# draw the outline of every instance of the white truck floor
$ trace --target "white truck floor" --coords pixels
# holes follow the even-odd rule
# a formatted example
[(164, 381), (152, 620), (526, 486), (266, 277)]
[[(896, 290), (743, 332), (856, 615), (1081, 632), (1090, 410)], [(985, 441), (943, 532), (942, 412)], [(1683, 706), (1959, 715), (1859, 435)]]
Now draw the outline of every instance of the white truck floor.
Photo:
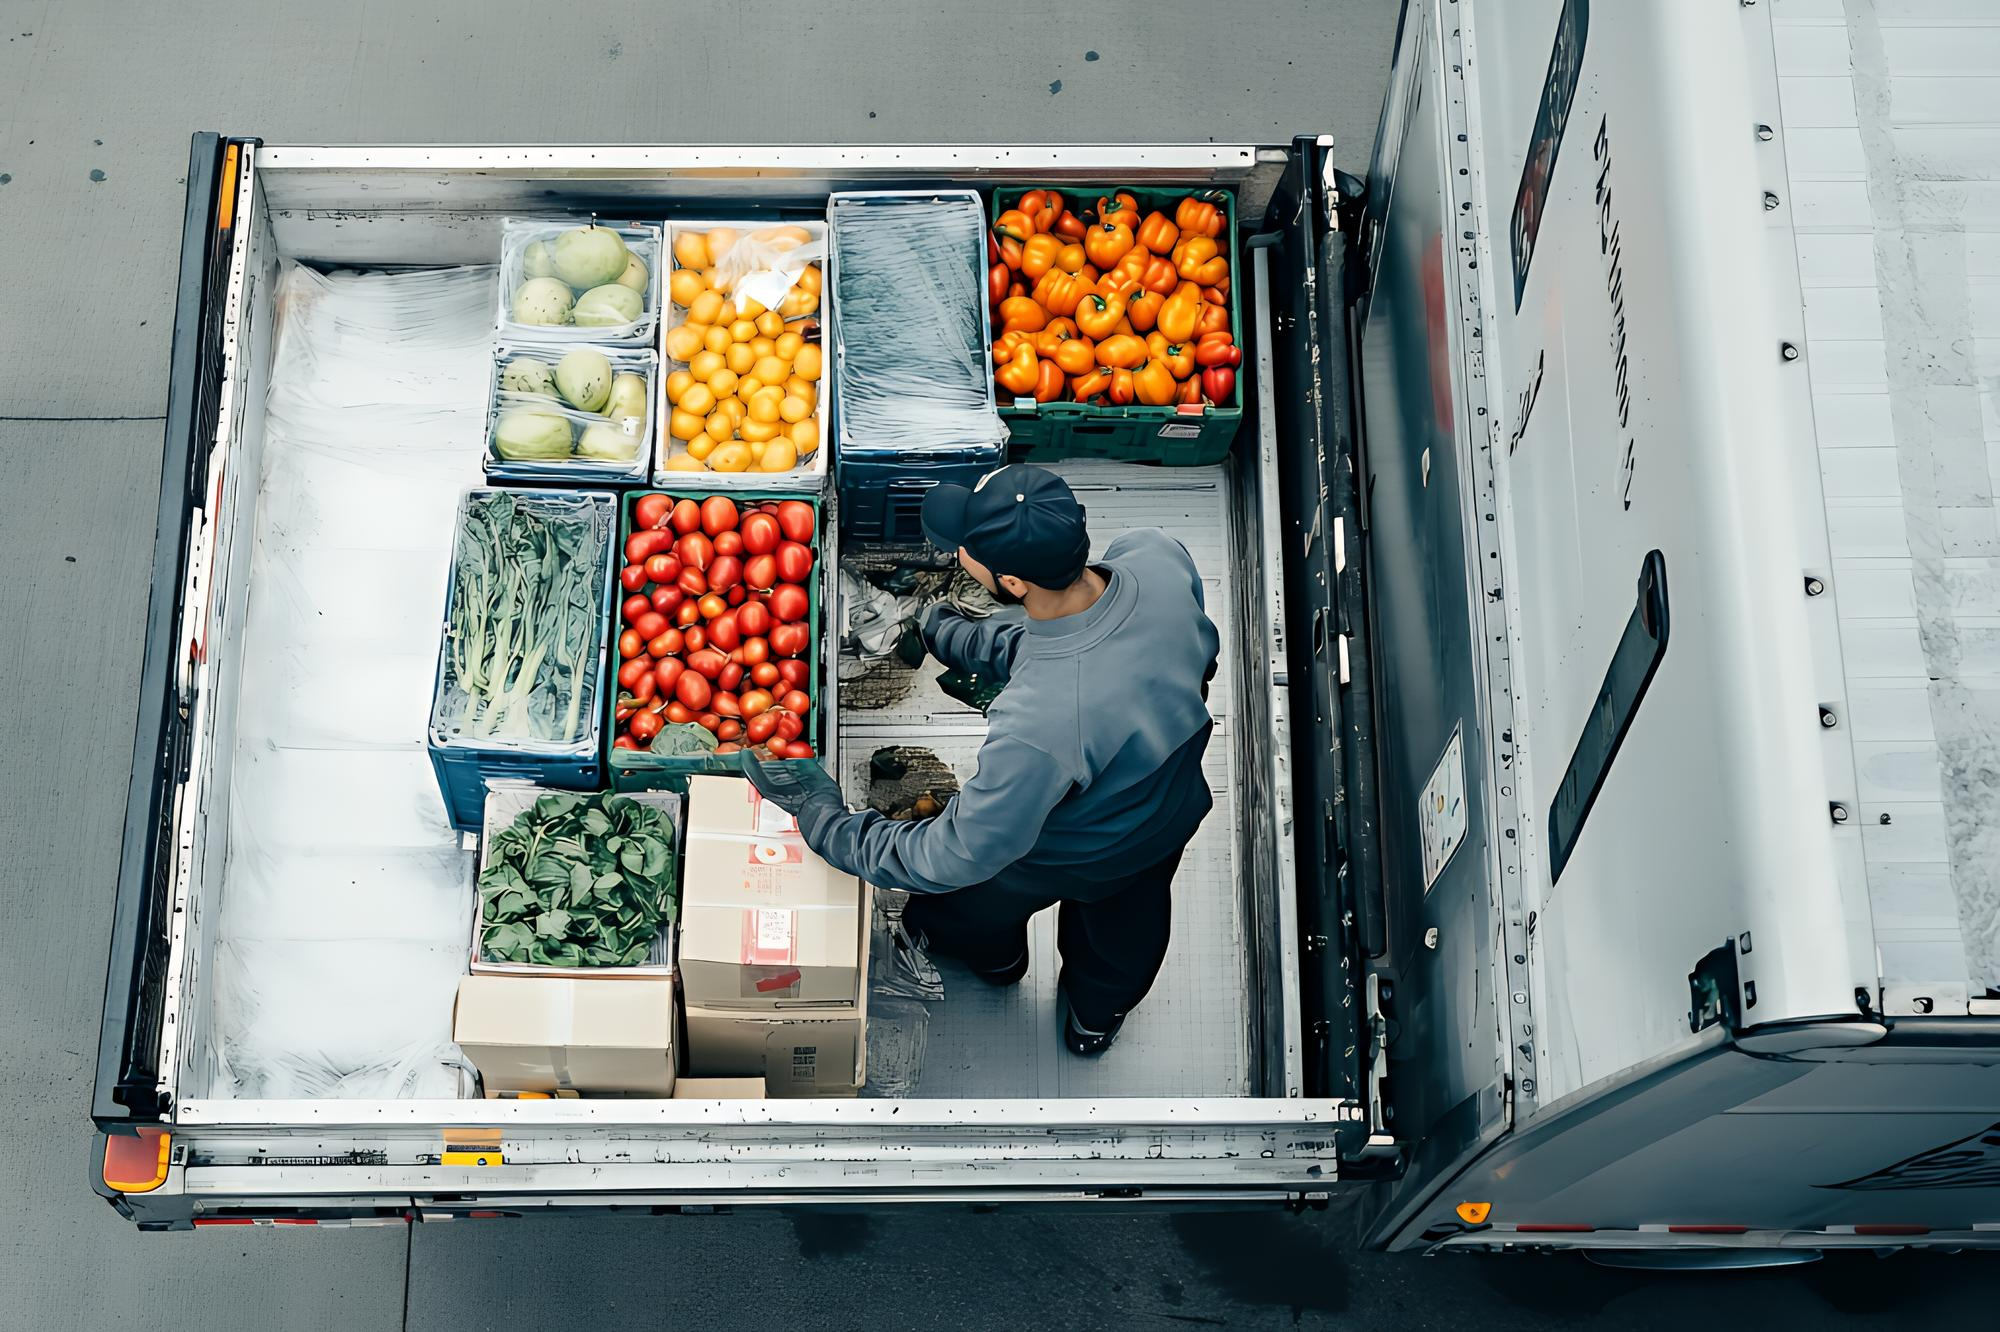
[[(1234, 764), (1229, 739), (1234, 683), (1226, 652), (1209, 698), (1216, 725), (1204, 766), (1216, 804), (1183, 858), (1175, 883), (1173, 942), (1164, 969), (1147, 999), (1128, 1019), (1117, 1045), (1099, 1060), (1077, 1059), (1062, 1049), (1058, 1037), (1056, 911), (1045, 911), (1032, 922), (1030, 971), (1020, 986), (998, 991), (942, 961), (946, 996), (930, 1005), (927, 1036), (911, 1095), (923, 1097), (1083, 1097), (1228, 1096), (1248, 1094), (1248, 956), (1235, 862), (1233, 819)], [(1086, 507), (1095, 553), (1124, 530), (1161, 527), (1186, 544), (1203, 576), (1209, 616), (1225, 630), (1230, 621), (1224, 476), (1219, 468), (1166, 469), (1098, 461), (1056, 464)], [(929, 750), (962, 781), (972, 772), (985, 729), (983, 716), (940, 692), (934, 682), (942, 667), (927, 659), (907, 696), (873, 711), (858, 710), (843, 693), (839, 749), (843, 786), (851, 800), (866, 798), (871, 755), (889, 745)]]
[(2000, 495), (2000, 6), (1908, 0), (1780, 0), (1772, 12), (1817, 439), (1849, 709), (1865, 878), (1889, 1012), (1966, 1012), (2000, 988)]

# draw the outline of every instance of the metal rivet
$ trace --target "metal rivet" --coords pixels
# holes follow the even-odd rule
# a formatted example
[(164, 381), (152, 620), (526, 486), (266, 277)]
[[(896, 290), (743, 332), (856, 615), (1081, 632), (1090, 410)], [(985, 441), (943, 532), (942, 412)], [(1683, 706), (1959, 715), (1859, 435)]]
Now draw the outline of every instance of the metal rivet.
[(1795, 344), (1787, 341), (1781, 342), (1780, 351), (1781, 359), (1788, 362), (1797, 360), (1800, 354), (1799, 350)]
[(1524, 1004), (1528, 1001), (1525, 992), (1517, 992), (1513, 992), (1512, 999), (1517, 1004)]
[(1930, 1014), (1934, 1008), (1934, 1000), (1929, 997), (1918, 997), (1913, 1000), (1913, 1006), (1919, 1014)]
[(1825, 729), (1833, 729), (1839, 724), (1836, 714), (1830, 709), (1825, 707), (1820, 707), (1818, 711), (1821, 726)]
[(1533, 1094), (1535, 1090), (1535, 1085), (1532, 1079), (1524, 1079), (1522, 1083), (1522, 1089), (1524, 1093)]
[(1759, 141), (1770, 142), (1774, 136), (1773, 128), (1769, 125), (1760, 123), (1756, 128), (1756, 136)]
[(1754, 1008), (1757, 1002), (1756, 985), (1754, 981), (1744, 983), (1744, 996), (1746, 1008)]
[(1739, 936), (1738, 943), (1739, 953), (1748, 954), (1752, 951), (1752, 936), (1750, 932), (1746, 931)]
[(1839, 802), (1832, 802), (1829, 807), (1831, 820), (1836, 824), (1845, 824), (1850, 818), (1848, 807)]
[(1814, 576), (1807, 576), (1804, 581), (1805, 594), (1809, 597), (1817, 597), (1823, 594), (1825, 590), (1825, 584), (1823, 580)]
[(1763, 194), (1763, 206), (1766, 211), (1771, 211), (1778, 208), (1781, 201), (1775, 193), (1766, 190)]
[(1424, 946), (1428, 949), (1434, 950), (1438, 947), (1439, 939), (1439, 930), (1435, 927), (1426, 928), (1423, 938)]

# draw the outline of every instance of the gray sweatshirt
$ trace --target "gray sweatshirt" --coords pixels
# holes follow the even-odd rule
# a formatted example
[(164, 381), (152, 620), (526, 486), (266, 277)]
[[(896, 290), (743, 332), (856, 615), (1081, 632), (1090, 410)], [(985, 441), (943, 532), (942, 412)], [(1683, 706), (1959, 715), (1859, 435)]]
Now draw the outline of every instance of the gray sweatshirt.
[(1182, 847), (1213, 803), (1200, 764), (1212, 726), (1204, 696), (1219, 653), (1219, 633), (1205, 614), (1200, 578), (1184, 546), (1160, 530), (1140, 530), (1117, 537), (1096, 566), (1109, 580), (1101, 597), (1085, 612), (1053, 620), (973, 621), (936, 607), (924, 619), (924, 640), (946, 666), (1007, 682), (989, 709), (989, 729), (973, 776), (937, 817), (897, 823), (872, 810), (847, 811), (830, 794), (798, 814), (808, 845), (833, 865), (881, 886), (923, 893), (947, 892), (988, 881), (1010, 867), (1029, 871), (1067, 896), (1088, 900), (1093, 885), (1151, 865)]

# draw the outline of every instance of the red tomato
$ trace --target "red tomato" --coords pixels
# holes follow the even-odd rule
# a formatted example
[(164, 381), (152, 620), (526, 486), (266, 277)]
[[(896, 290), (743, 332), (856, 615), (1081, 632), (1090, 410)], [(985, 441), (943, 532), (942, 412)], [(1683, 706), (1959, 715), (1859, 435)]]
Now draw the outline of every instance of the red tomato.
[(641, 741), (649, 741), (659, 733), (663, 726), (662, 718), (649, 710), (642, 710), (631, 718), (629, 729), (634, 739)]
[(736, 613), (726, 612), (713, 618), (708, 627), (710, 641), (726, 652), (734, 651), (742, 644)]
[(721, 719), (717, 713), (711, 711), (701, 713), (696, 719), (696, 723), (709, 730), (713, 733), (719, 730)]
[(811, 540), (814, 529), (814, 513), (811, 506), (801, 501), (787, 500), (778, 505), (776, 519), (786, 539), (803, 544)]
[(649, 609), (638, 619), (633, 622), (632, 627), (642, 638), (649, 640), (659, 635), (669, 626), (665, 616), (653, 610)]
[(632, 534), (628, 539), (625, 546), (626, 563), (641, 564), (652, 555), (669, 548), (673, 541), (672, 535), (653, 531), (643, 531)]
[(630, 736), (621, 734), (614, 739), (614, 748), (629, 750), (637, 750), (641, 747), (634, 742)]
[(699, 505), (691, 499), (682, 499), (674, 504), (669, 520), (672, 529), (675, 533), (684, 535), (696, 532), (701, 527), (701, 510)]
[(641, 656), (628, 660), (620, 667), (617, 678), (620, 685), (628, 691), (636, 686), (640, 678), (652, 669), (652, 662), (649, 657)]
[(626, 592), (637, 592), (647, 584), (647, 580), (642, 562), (635, 564), (629, 564), (620, 570), (620, 585)]
[(667, 562), (662, 571), (666, 576), (652, 580), (661, 583), (673, 583), (677, 581), (683, 569), (682, 561), (669, 550), (663, 550), (660, 554)]
[(677, 585), (656, 587), (651, 594), (651, 603), (653, 608), (663, 613), (671, 612), (680, 605), (685, 595)]
[[(764, 637), (744, 639), (742, 647), (743, 663), (752, 667), (767, 663), (769, 655), (768, 642)], [(741, 612), (738, 614), (738, 628), (741, 629)]]
[(731, 692), (718, 692), (713, 696), (711, 706), (720, 715), (726, 717), (741, 717), (740, 707), (737, 697)]
[[(716, 733), (719, 740), (726, 743), (738, 740), (744, 735), (744, 729), (741, 723), (733, 719), (726, 719), (720, 723)], [(718, 746), (718, 752), (721, 752), (721, 746)]]
[(782, 678), (778, 664), (765, 660), (753, 664), (750, 669), (750, 677), (755, 685), (764, 689), (769, 689), (779, 683)]
[(699, 623), (701, 617), (698, 605), (693, 601), (685, 601), (676, 608), (674, 616), (675, 623), (683, 628)]
[(718, 744), (713, 752), (717, 754), (731, 754), (739, 751), (743, 748), (740, 744), (732, 742), (725, 742)]
[(679, 575), (677, 585), (686, 597), (695, 598), (702, 596), (708, 591), (705, 573), (695, 568), (684, 568)]
[(676, 628), (669, 627), (648, 642), (648, 653), (654, 658), (662, 658), (677, 654), (684, 649), (684, 637), (682, 631)]
[(738, 628), (746, 639), (760, 636), (768, 632), (772, 622), (768, 608), (760, 602), (754, 602), (743, 606), (737, 613), (736, 618)]
[(659, 494), (649, 494), (639, 498), (634, 505), (634, 521), (640, 529), (658, 529), (673, 509), (674, 502), (671, 497)]
[(676, 724), (690, 724), (696, 714), (676, 698), (668, 703), (665, 710), (666, 719)]
[(746, 589), (740, 583), (728, 589), (726, 596), (727, 601), (732, 607), (742, 605), (746, 597)]
[(699, 623), (687, 627), (683, 632), (683, 650), (687, 652), (699, 651), (707, 646), (707, 635), (705, 627)]
[(737, 525), (738, 511), (734, 502), (727, 497), (718, 495), (704, 500), (700, 507), (701, 529), (711, 538), (722, 532), (734, 529)]
[(810, 573), (813, 565), (813, 553), (803, 545), (789, 541), (780, 544), (775, 554), (779, 575), (786, 582), (803, 583)]
[(787, 711), (803, 716), (809, 712), (811, 706), (809, 696), (801, 689), (792, 689), (786, 693), (780, 701), (780, 705)]
[(713, 591), (699, 598), (698, 607), (702, 616), (707, 619), (713, 619), (723, 614), (728, 608), (725, 599)]
[(717, 678), (717, 683), (722, 689), (734, 691), (739, 687), (743, 679), (744, 669), (740, 664), (732, 662), (723, 667)]
[(774, 551), (782, 535), (777, 519), (769, 513), (757, 511), (742, 517), (740, 524), (740, 531), (745, 551), (752, 555), (768, 554)]
[(672, 556), (664, 554), (655, 554), (648, 558), (644, 566), (647, 579), (656, 584), (671, 584), (680, 576), (680, 569)]
[(803, 624), (788, 623), (776, 626), (768, 637), (770, 650), (779, 657), (796, 657), (806, 650), (809, 639), (809, 632)]
[(633, 700), (642, 704), (651, 701), (655, 692), (655, 676), (649, 671), (639, 679), (630, 692)]
[(622, 618), (628, 623), (634, 621), (640, 616), (651, 612), (654, 608), (652, 603), (646, 596), (636, 595), (626, 599), (621, 608)]
[(767, 553), (753, 555), (746, 563), (743, 574), (743, 581), (750, 588), (762, 591), (771, 589), (778, 580), (778, 566), (775, 556)]
[(690, 711), (700, 712), (708, 706), (712, 693), (708, 679), (692, 670), (686, 670), (676, 679), (675, 698)]
[(619, 641), (620, 658), (629, 660), (644, 653), (644, 638), (633, 629), (622, 632)]
[(794, 688), (803, 688), (809, 681), (809, 668), (805, 662), (796, 660), (785, 660), (777, 663), (780, 675), (787, 685)]
[(775, 733), (778, 717), (767, 710), (757, 714), (746, 713), (745, 738), (754, 744), (766, 742)]
[(718, 556), (727, 556), (740, 557), (744, 550), (742, 537), (738, 531), (726, 531), (714, 536), (714, 542)]
[(685, 671), (684, 663), (680, 659), (670, 657), (659, 662), (654, 669), (654, 674), (661, 697), (669, 696), (673, 693), (680, 677)]
[(809, 743), (799, 740), (795, 740), (790, 743), (787, 757), (794, 760), (815, 758), (815, 752)]
[(782, 624), (806, 621), (809, 613), (810, 603), (806, 589), (794, 583), (783, 583), (773, 590), (770, 600), (770, 610), (775, 619)]
[(790, 742), (781, 735), (775, 735), (766, 742), (766, 747), (771, 757), (780, 760), (788, 759), (791, 754)]
[(744, 716), (754, 718), (770, 710), (774, 704), (775, 700), (770, 692), (762, 689), (754, 689), (743, 694), (740, 701)]
[(706, 648), (690, 653), (686, 660), (688, 668), (710, 681), (715, 680), (728, 663), (725, 655), (711, 648)]
[(687, 568), (706, 571), (715, 558), (712, 540), (697, 531), (681, 537), (675, 546), (675, 552)]
[(726, 591), (739, 583), (742, 575), (742, 561), (734, 555), (718, 555), (707, 572), (710, 588), (719, 592)]

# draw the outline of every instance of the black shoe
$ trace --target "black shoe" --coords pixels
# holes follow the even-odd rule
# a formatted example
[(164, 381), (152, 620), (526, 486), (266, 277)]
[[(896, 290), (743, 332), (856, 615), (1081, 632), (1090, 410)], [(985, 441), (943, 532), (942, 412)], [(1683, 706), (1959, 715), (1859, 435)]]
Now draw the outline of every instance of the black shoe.
[[(1029, 950), (1025, 946), (1020, 956), (1013, 964), (994, 970), (988, 970), (972, 967), (968, 964), (967, 969), (977, 978), (990, 985), (1001, 988), (1015, 985), (1023, 979), (1029, 969), (1031, 959)], [(935, 956), (927, 936), (922, 930), (909, 931), (910, 938), (915, 947), (928, 956)]]
[(1111, 1022), (1108, 1029), (1102, 1032), (1091, 1032), (1081, 1029), (1065, 995), (1063, 1002), (1064, 1018), (1062, 1038), (1065, 1046), (1072, 1054), (1082, 1057), (1095, 1057), (1103, 1054), (1115, 1041), (1124, 1021), (1123, 1016)]

